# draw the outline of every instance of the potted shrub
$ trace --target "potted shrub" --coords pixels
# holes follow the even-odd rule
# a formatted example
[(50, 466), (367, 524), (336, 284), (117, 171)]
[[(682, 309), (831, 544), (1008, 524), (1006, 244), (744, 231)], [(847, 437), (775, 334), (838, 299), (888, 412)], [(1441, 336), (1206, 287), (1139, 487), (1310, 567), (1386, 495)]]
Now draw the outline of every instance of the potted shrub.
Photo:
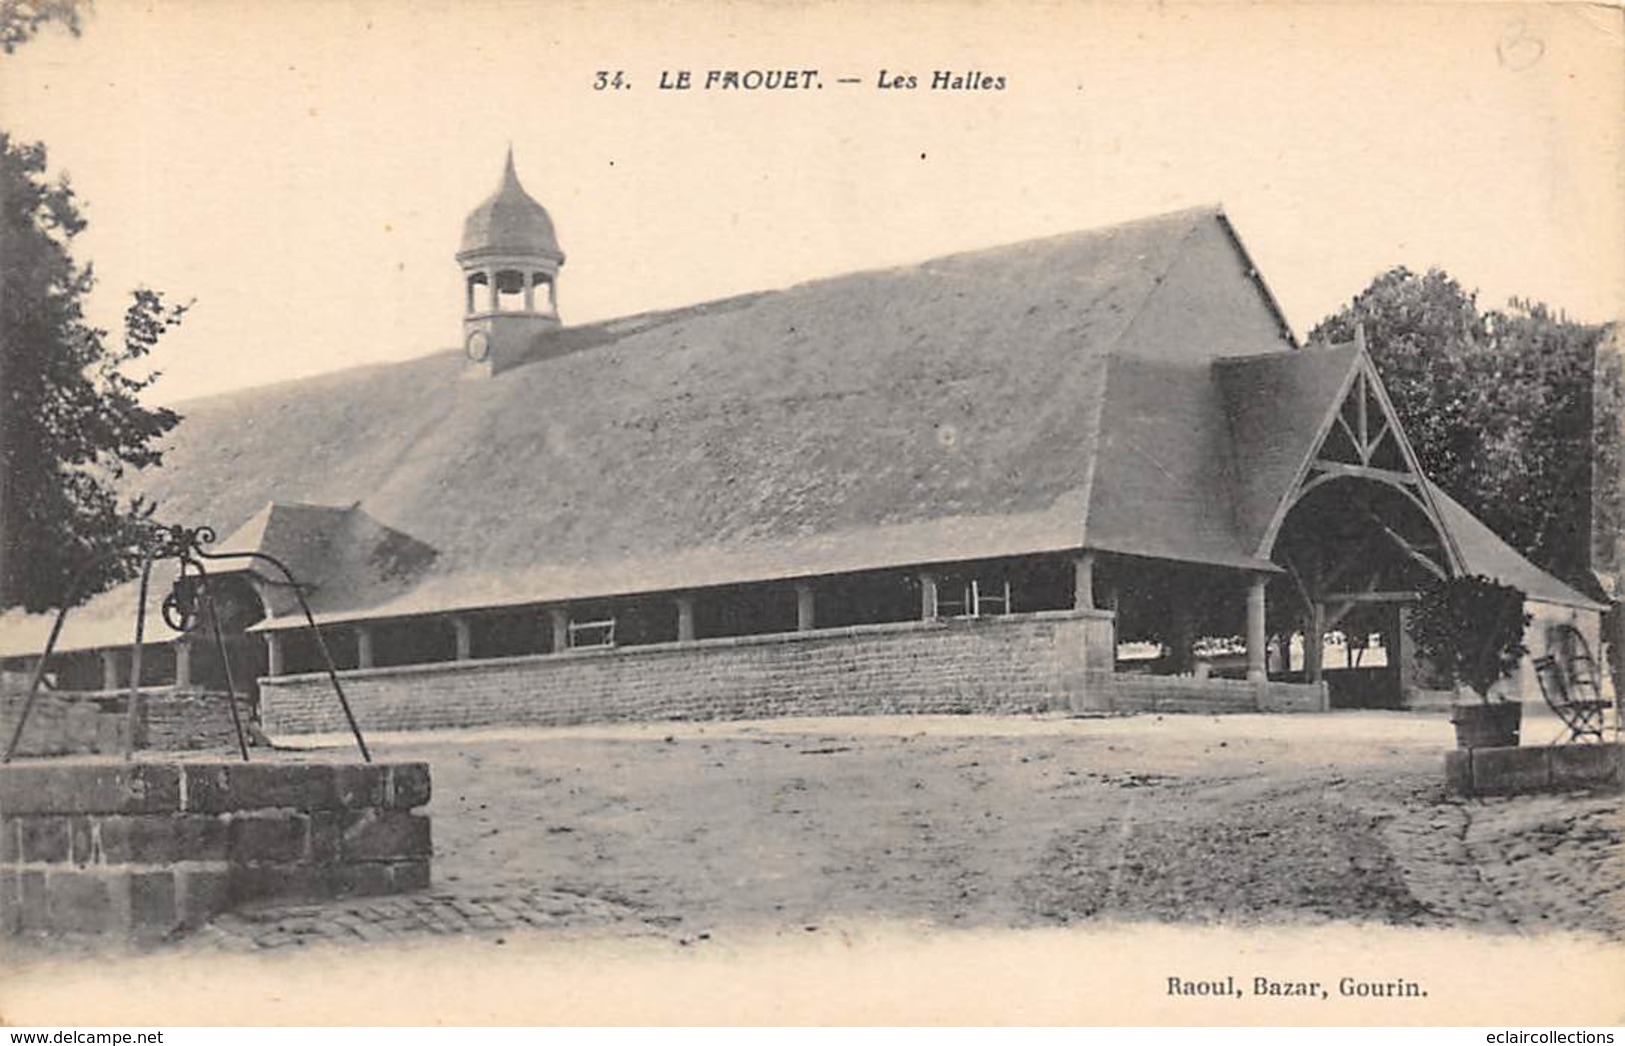
[(1522, 640), (1531, 617), (1524, 611), (1525, 595), (1521, 590), (1482, 576), (1466, 576), (1432, 582), (1422, 590), (1420, 602), (1411, 617), (1410, 633), (1420, 650), (1477, 694), (1480, 703), (1456, 705), (1452, 716), (1459, 748), (1517, 746), (1521, 722), (1521, 701), (1491, 697), (1496, 684), (1515, 671), (1528, 649)]

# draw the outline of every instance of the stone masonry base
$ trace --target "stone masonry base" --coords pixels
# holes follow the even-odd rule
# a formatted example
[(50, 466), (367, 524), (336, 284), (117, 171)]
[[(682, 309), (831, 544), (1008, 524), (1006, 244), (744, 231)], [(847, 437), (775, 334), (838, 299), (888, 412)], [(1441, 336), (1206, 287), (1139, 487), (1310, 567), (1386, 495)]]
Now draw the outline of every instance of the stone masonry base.
[(1513, 747), (1458, 749), (1447, 753), (1445, 765), (1447, 783), (1451, 791), (1465, 795), (1510, 795), (1554, 791), (1587, 790), (1619, 790), (1625, 782), (1625, 747), (1618, 744), (1568, 744), (1539, 747)]
[[(899, 623), (541, 655), (373, 668), (343, 672), (343, 685), (363, 731), (523, 725), (554, 726), (597, 722), (760, 718), (797, 715), (1105, 713), (1124, 711), (1320, 711), (1326, 707), (1324, 687), (1281, 683), (1255, 684), (1236, 680), (1114, 676), (1113, 620), (1110, 612), (1089, 610)], [(345, 721), (325, 673), (260, 679), (263, 726), (272, 737), (345, 730)]]
[[(20, 739), (18, 754), (29, 756), (121, 754), (129, 747), (128, 692), (39, 691)], [(135, 720), (135, 748), (172, 751), (209, 749), (230, 750), (236, 747), (236, 734), (227, 694), (191, 689), (162, 688), (142, 690)], [(0, 736), (10, 738), (27, 696), (23, 690), (0, 691)], [(246, 695), (238, 695), (239, 715), (246, 728), (254, 711)]]
[(429, 886), (431, 845), (429, 818), (410, 812), (430, 800), (428, 764), (323, 764), (212, 762), (131, 762), (61, 759), (0, 766), (0, 932), (7, 934), (87, 934), (149, 938), (196, 926), (227, 907), (254, 900), (311, 899), (399, 892)]

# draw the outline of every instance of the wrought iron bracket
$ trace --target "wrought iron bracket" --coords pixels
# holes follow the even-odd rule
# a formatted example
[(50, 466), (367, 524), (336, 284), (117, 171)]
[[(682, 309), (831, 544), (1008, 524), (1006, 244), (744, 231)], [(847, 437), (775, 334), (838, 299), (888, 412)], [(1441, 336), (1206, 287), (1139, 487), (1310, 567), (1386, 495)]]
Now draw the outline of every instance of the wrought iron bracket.
[(299, 601), (307, 627), (321, 653), (331, 683), (364, 762), (371, 762), (370, 753), (345, 695), (331, 653), (305, 597), (305, 588), (282, 561), (264, 552), (211, 552), (205, 547), (216, 542), (216, 532), (209, 526), (188, 527), (177, 525), (153, 525), (132, 545), (104, 554), (82, 566), (71, 580), (64, 605), (58, 612), (45, 647), (36, 663), (26, 698), (1, 763), (12, 761), (69, 611), (82, 595), (83, 582), (95, 569), (114, 559), (137, 556), (141, 559), (140, 585), (131, 658), (131, 676), (128, 712), (130, 727), (125, 740), (124, 756), (131, 759), (134, 749), (147, 602), (153, 563), (175, 559), (181, 570), (159, 610), (164, 620), (173, 630), (185, 634), (194, 632), (207, 614), (226, 678), (229, 703), (241, 758), (248, 761), (248, 746), (236, 698), (235, 685), (225, 640), (211, 589), (207, 563), (237, 560), (258, 560), (276, 568)]

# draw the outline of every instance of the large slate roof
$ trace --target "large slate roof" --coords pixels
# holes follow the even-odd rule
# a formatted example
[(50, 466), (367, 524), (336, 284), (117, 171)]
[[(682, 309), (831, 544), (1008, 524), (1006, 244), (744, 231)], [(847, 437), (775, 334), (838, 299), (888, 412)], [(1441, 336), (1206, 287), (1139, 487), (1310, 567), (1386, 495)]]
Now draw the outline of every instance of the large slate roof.
[[(460, 608), (574, 599), (1082, 548), (1271, 571), (1258, 539), (1353, 360), (1345, 350), (1279, 350), (1289, 340), (1261, 337), (1256, 359), (1218, 363), (1200, 328), (1150, 353), (1124, 351), (1124, 335), (1195, 240), (1216, 234), (1235, 248), (1235, 274), (1253, 271), (1220, 211), (1205, 207), (1130, 223), (542, 334), (536, 360), (488, 379), (462, 380), (463, 356), (450, 352), (184, 403), (163, 468), (142, 479), (164, 520), (208, 524), (246, 546), (297, 534), (317, 567), (312, 604), (327, 619), (395, 616)], [(131, 596), (124, 588), (75, 613), (64, 649), (128, 642)], [(46, 625), (10, 618), (0, 653), (39, 649)], [(338, 562), (387, 548), (387, 568)], [(1274, 311), (1267, 289), (1254, 279), (1253, 302)]]
[(1225, 420), (1196, 340), (1189, 362), (1150, 362), (1113, 353), (1114, 345), (1197, 227), (1223, 220), (1207, 207), (1122, 225), (659, 313), (607, 321), (544, 335), (548, 357), (487, 380), (459, 380), (462, 360), (452, 353), (213, 398), (188, 405), (165, 468), (147, 490), (168, 517), (237, 523), (274, 501), (350, 505), (434, 548), (439, 555), (416, 593), (391, 601), (390, 613), (505, 600), (568, 598), (1081, 547), (1085, 543), (1148, 555), (1257, 567), (1229, 527)]

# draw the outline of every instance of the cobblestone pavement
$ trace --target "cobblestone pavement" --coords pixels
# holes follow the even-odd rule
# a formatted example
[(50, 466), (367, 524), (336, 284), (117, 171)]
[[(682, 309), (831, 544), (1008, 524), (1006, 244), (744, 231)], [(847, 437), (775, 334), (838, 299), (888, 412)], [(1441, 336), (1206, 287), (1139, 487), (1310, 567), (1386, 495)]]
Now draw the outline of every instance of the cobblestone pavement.
[(619, 901), (562, 891), (480, 894), (433, 889), (411, 894), (310, 903), (257, 906), (223, 914), (185, 939), (181, 946), (186, 951), (258, 951), (339, 942), (375, 941), (467, 934), (488, 934), (505, 944), (502, 934), (534, 930), (603, 929), (624, 926), (630, 933), (651, 930), (671, 921)]

